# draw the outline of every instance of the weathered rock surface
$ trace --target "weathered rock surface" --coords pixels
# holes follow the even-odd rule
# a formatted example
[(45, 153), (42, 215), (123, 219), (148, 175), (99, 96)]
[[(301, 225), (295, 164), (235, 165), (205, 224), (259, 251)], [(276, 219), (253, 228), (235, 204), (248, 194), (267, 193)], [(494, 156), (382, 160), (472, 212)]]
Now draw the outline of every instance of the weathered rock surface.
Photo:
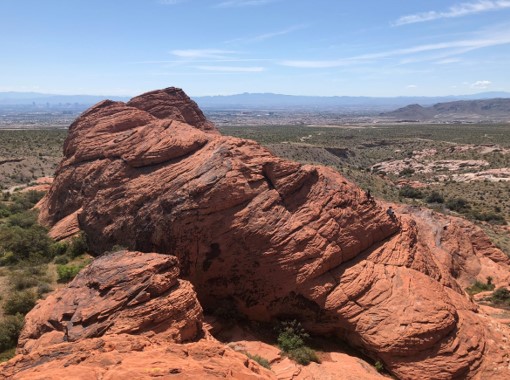
[(180, 344), (139, 336), (124, 334), (113, 335), (81, 340), (77, 342), (56, 344), (35, 350), (25, 355), (19, 355), (0, 366), (0, 379), (4, 380), (89, 380), (168, 379), (244, 379), (249, 380), (276, 379), (273, 373), (265, 369), (244, 355), (233, 350), (216, 341), (202, 340), (194, 343)]
[(181, 263), (181, 274), (194, 285), (202, 305), (213, 309), (221, 299), (231, 299), (238, 309), (252, 319), (267, 320), (283, 315), (297, 317), (309, 329), (317, 333), (335, 333), (375, 358), (383, 360), (387, 368), (402, 379), (492, 378), (508, 378), (507, 346), (502, 337), (507, 331), (488, 324), (462, 289), (471, 280), (497, 268), (499, 281), (504, 281), (508, 263), (494, 246), (484, 246), (488, 240), (476, 239), (483, 244), (462, 242), (470, 232), (457, 237), (463, 226), (453, 223), (440, 236), (432, 232), (428, 219), (418, 212), (401, 213), (400, 221), (391, 220), (385, 213), (386, 205), (368, 201), (360, 189), (333, 170), (324, 167), (304, 166), (277, 158), (254, 142), (220, 136), (197, 124), (186, 124), (165, 104), (172, 89), (143, 94), (127, 104), (105, 101), (90, 109), (74, 122), (65, 145), (65, 155), (50, 191), (41, 204), (41, 220), (52, 227), (75, 212), (80, 227), (90, 238), (91, 247), (99, 254), (116, 243), (139, 251), (175, 254)]
[(271, 370), (275, 375), (278, 380), (305, 380), (309, 379), (318, 380), (383, 380), (389, 378), (378, 373), (374, 367), (363, 360), (343, 353), (332, 352), (330, 353), (321, 353), (321, 364), (313, 362), (306, 366), (299, 365), (283, 355), (278, 348), (256, 340), (250, 340), (248, 341), (238, 341), (230, 343), (229, 346), (236, 351), (257, 355), (268, 360), (271, 366)]
[(179, 271), (177, 259), (173, 256), (150, 253), (119, 251), (98, 258), (86, 268), (66, 287), (51, 294), (41, 302), (26, 316), (24, 328), (18, 342), (18, 352), (25, 353), (61, 342), (74, 342), (89, 338), (121, 333), (153, 335), (156, 333), (170, 341), (178, 342), (197, 340), (202, 334), (202, 310), (192, 286), (189, 282), (178, 279)]

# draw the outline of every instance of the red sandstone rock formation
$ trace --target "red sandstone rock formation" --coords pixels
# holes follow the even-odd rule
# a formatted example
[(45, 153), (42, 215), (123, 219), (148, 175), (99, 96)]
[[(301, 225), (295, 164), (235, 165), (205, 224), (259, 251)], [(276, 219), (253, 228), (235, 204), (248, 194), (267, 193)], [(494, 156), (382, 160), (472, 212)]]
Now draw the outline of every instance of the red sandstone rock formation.
[(141, 95), (127, 104), (105, 101), (90, 109), (74, 122), (65, 145), (65, 155), (50, 191), (41, 204), (41, 220), (52, 227), (75, 213), (80, 228), (89, 236), (92, 248), (99, 254), (116, 243), (141, 251), (174, 254), (180, 259), (182, 276), (192, 282), (204, 307), (213, 308), (220, 299), (231, 299), (238, 309), (252, 319), (267, 320), (283, 315), (299, 317), (307, 328), (317, 333), (332, 333), (343, 337), (375, 358), (380, 358), (394, 374), (403, 379), (507, 378), (510, 374), (502, 336), (508, 332), (490, 325), (463, 291), (469, 279), (485, 275), (485, 267), (497, 268), (499, 282), (504, 281), (508, 264), (499, 251), (480, 236), (472, 243), (465, 243), (466, 233), (460, 238), (455, 234), (465, 227), (454, 221), (441, 235), (429, 230), (435, 227), (418, 212), (402, 216), (398, 224), (386, 216), (385, 205), (368, 201), (359, 189), (335, 171), (324, 167), (304, 166), (278, 158), (254, 142), (219, 136), (188, 111), (179, 113), (175, 109), (187, 109), (180, 95), (176, 104), (168, 94), (181, 93), (173, 88)]
[(201, 333), (202, 309), (189, 282), (178, 279), (179, 271), (177, 259), (173, 256), (150, 253), (119, 251), (97, 259), (66, 287), (51, 294), (42, 302), (37, 305), (25, 319), (25, 326), (18, 342), (18, 352), (27, 353), (48, 343), (74, 342), (79, 340), (113, 334), (158, 334), (168, 340), (179, 343), (185, 341), (195, 340)]
[(150, 253), (120, 251), (98, 258), (77, 276), (67, 287), (55, 292), (42, 301), (27, 315), (24, 328), (18, 344), (18, 356), (0, 366), (0, 379), (147, 379), (156, 377), (181, 379), (200, 378), (269, 379), (275, 378), (271, 373), (243, 355), (237, 353), (213, 339), (199, 340), (204, 334), (202, 327), (202, 310), (197, 300), (192, 286), (189, 282), (178, 279), (179, 272), (177, 259), (173, 256)]

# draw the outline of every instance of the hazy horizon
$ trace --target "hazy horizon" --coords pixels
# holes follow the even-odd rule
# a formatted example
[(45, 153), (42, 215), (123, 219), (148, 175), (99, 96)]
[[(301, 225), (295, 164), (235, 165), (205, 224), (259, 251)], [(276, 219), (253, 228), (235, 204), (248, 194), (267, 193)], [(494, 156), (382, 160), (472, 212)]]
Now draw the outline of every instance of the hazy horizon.
[(387, 1), (342, 2), (294, 0), (126, 0), (121, 3), (77, 0), (72, 2), (26, 0), (22, 2), (9, 0), (0, 2), (0, 13), (4, 16), (0, 31), (4, 37), (0, 42), (2, 51), (0, 91), (35, 92), (54, 94), (128, 96), (170, 86), (180, 87), (193, 97), (253, 93), (271, 93), (301, 96), (363, 96), (372, 97), (464, 95), (489, 91), (510, 91), (510, 78), (506, 72), (510, 55), (510, 0), (429, 1), (425, 2)]

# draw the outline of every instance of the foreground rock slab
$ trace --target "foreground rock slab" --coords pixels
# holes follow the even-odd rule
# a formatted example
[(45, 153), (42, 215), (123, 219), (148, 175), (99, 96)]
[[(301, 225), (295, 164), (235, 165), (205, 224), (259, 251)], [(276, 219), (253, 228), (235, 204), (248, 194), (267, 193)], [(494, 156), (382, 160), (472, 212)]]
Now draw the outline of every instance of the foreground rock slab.
[(91, 380), (162, 379), (244, 379), (248, 380), (277, 379), (273, 374), (242, 354), (238, 353), (218, 342), (203, 340), (193, 343), (179, 344), (160, 341), (146, 337), (123, 334), (81, 340), (79, 342), (50, 345), (25, 355), (19, 355), (0, 366), (0, 380), (46, 380), (50, 379), (73, 380)]

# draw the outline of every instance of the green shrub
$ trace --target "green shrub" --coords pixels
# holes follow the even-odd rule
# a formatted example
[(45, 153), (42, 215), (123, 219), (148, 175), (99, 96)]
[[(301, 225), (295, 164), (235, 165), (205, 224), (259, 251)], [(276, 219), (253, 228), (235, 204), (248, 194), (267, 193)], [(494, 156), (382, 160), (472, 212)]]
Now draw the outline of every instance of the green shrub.
[(493, 293), (491, 297), (492, 302), (496, 303), (497, 304), (505, 304), (509, 306), (510, 306), (510, 292), (508, 289), (504, 288), (497, 288)]
[(72, 265), (57, 265), (58, 282), (65, 283), (71, 281), (80, 271), (83, 267), (82, 266)]
[(309, 339), (309, 336), (301, 326), (299, 322), (292, 320), (294, 321), (282, 322), (279, 334), (277, 339), (278, 345), (282, 351), (287, 352), (302, 347), (305, 343), (305, 339)]
[(11, 215), (8, 219), (8, 225), (13, 226), (18, 226), (25, 229), (31, 227), (37, 223), (37, 213), (32, 210), (28, 210), (23, 212)]
[(67, 243), (63, 241), (58, 241), (60, 242), (55, 242), (50, 245), (50, 250), (49, 248), (50, 255), (51, 257), (55, 257), (65, 255), (69, 247)]
[(39, 284), (37, 288), (37, 292), (38, 298), (42, 298), (44, 295), (53, 291), (53, 289), (49, 283), (43, 282)]
[(14, 289), (19, 291), (31, 288), (37, 286), (39, 282), (37, 278), (33, 277), (34, 276), (20, 275), (14, 272), (14, 275), (10, 277), (10, 283), (11, 285)]
[(446, 207), (451, 210), (453, 211), (460, 212), (460, 213), (467, 212), (471, 207), (468, 202), (468, 201), (462, 198), (455, 198), (448, 200), (446, 203)]
[(473, 295), (481, 292), (486, 291), (494, 290), (495, 286), (492, 282), (492, 278), (488, 277), (487, 279), (487, 283), (484, 283), (477, 280), (473, 285), (466, 289), (468, 293), (469, 294)]
[(86, 236), (82, 233), (79, 234), (79, 235), (72, 238), (69, 244), (68, 253), (71, 258), (75, 258), (81, 255), (86, 253), (88, 250), (88, 245), (86, 240)]
[(251, 355), (250, 353), (246, 353), (247, 356), (251, 359), (255, 361), (265, 368), (270, 369), (270, 364), (268, 360), (258, 355)]
[(380, 373), (384, 371), (384, 366), (382, 362), (378, 360), (374, 365), (376, 370)]
[(399, 191), (399, 196), (407, 198), (418, 199), (424, 198), (423, 197), (423, 193), (418, 189), (416, 189), (410, 186), (403, 186)]
[(411, 168), (404, 168), (401, 172), (400, 170), (399, 176), (409, 176), (415, 173), (415, 170)]
[(0, 352), (8, 350), (15, 347), (20, 333), (23, 326), (23, 317), (20, 313), (15, 315), (8, 315), (3, 318), (0, 322)]
[(27, 314), (36, 304), (36, 295), (33, 291), (27, 290), (17, 292), (19, 291), (12, 292), (5, 302), (4, 309), (5, 314), (10, 315), (22, 314), (23, 315)]
[(504, 225), (506, 222), (505, 218), (500, 214), (495, 213), (491, 212), (484, 213), (476, 212), (476, 211), (472, 213), (472, 216), (477, 220), (488, 222), (494, 224)]
[(14, 255), (13, 259), (15, 262), (32, 258), (40, 258), (44, 260), (49, 258), (49, 248), (51, 243), (51, 239), (47, 235), (46, 229), (38, 225), (34, 225), (29, 228), (22, 228), (18, 226), (7, 227), (5, 226), (0, 227), (0, 246), (6, 252), (10, 252)]
[(426, 198), (426, 202), (429, 203), (444, 203), (444, 199), (442, 195), (438, 192), (436, 191), (432, 191)]
[(313, 361), (319, 363), (319, 360), (314, 350), (313, 350), (305, 345), (305, 341), (310, 337), (297, 321), (293, 320), (293, 321), (282, 322), (279, 330), (279, 334), (277, 340), (279, 346), (282, 351), (286, 353), (288, 357), (302, 365), (306, 365)]
[(65, 255), (63, 255), (55, 257), (54, 262), (56, 264), (57, 264), (61, 265), (66, 264), (70, 261), (69, 257)]
[(307, 346), (303, 346), (298, 348), (291, 350), (287, 353), (288, 357), (293, 360), (302, 365), (307, 365), (311, 362), (321, 363), (315, 351)]

